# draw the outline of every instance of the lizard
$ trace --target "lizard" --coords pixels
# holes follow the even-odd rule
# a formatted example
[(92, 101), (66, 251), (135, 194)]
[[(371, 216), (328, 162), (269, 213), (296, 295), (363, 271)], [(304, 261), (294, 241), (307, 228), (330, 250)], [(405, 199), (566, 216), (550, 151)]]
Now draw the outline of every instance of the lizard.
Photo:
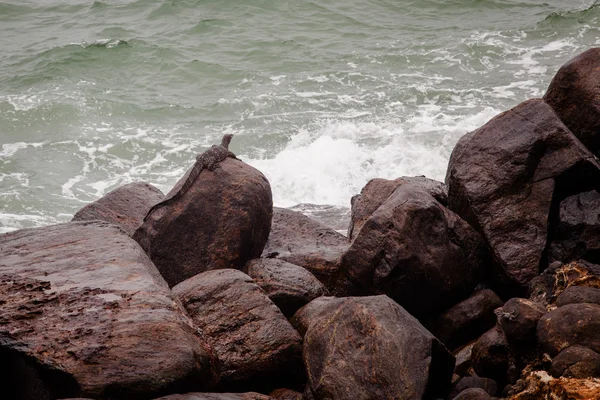
[(144, 218), (144, 222), (152, 212), (156, 209), (170, 204), (184, 195), (189, 189), (203, 170), (213, 171), (219, 167), (219, 163), (229, 157), (237, 159), (236, 155), (229, 150), (228, 147), (234, 134), (225, 134), (223, 137), (220, 145), (212, 145), (212, 147), (204, 152), (197, 155), (195, 163), (187, 178), (179, 190), (160, 202), (152, 206)]

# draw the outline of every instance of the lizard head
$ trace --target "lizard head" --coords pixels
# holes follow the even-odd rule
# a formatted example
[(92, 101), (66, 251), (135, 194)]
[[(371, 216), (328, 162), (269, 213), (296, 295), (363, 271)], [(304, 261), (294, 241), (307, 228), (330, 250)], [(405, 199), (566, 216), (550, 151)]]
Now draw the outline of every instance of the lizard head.
[(225, 134), (222, 139), (221, 146), (225, 148), (226, 149), (228, 149), (228, 147), (232, 139), (233, 135), (234, 134)]

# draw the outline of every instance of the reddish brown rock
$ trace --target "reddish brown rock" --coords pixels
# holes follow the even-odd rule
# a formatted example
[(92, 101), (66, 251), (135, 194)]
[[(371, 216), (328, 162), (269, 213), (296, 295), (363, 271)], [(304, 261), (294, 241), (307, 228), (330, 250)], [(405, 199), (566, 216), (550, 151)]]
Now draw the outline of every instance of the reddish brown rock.
[[(195, 182), (185, 194), (171, 204), (160, 208), (151, 214), (133, 236), (145, 250), (171, 287), (203, 271), (226, 268), (242, 269), (247, 261), (260, 256), (269, 234), (272, 212), (272, 197), (269, 183), (262, 173), (237, 159), (227, 158), (213, 171), (203, 170)], [(187, 173), (175, 186), (167, 196), (178, 191), (187, 178)]]
[(600, 305), (600, 288), (581, 286), (571, 286), (564, 290), (557, 298), (556, 305), (559, 307), (569, 304), (586, 303), (591, 303)]
[(161, 201), (164, 197), (163, 193), (158, 189), (148, 183), (140, 182), (136, 182), (124, 185), (108, 193), (99, 199), (85, 206), (74, 215), (72, 221), (97, 220), (105, 221), (119, 226), (131, 236), (142, 223), (145, 216), (149, 209), (155, 204)]
[(273, 211), (273, 217), (271, 230), (268, 241), (263, 252), (263, 256), (274, 257), (305, 268), (324, 284), (330, 292), (335, 290), (339, 275), (339, 264), (340, 256), (348, 247), (347, 239), (341, 234), (296, 211), (275, 207)]
[(276, 259), (262, 258), (249, 261), (244, 270), (265, 292), (270, 299), (278, 306), (285, 316), (289, 318), (301, 307), (318, 297), (328, 294), (327, 288), (305, 268)]
[(587, 348), (579, 346), (571, 346), (560, 352), (552, 361), (552, 365), (549, 372), (552, 376), (557, 377), (563, 376), (570, 378), (579, 378), (600, 377), (600, 354)]
[(298, 312), (305, 314), (303, 319), (308, 323), (305, 335), (303, 355), (311, 393), (315, 400), (335, 399), (417, 399), (444, 396), (448, 388), (454, 365), (454, 359), (440, 342), (415, 319), (401, 307), (386, 296), (372, 297), (322, 298), (316, 299)]
[(509, 348), (506, 340), (500, 328), (496, 326), (480, 337), (474, 345), (472, 351), (472, 362), (473, 368), (478, 376), (490, 378), (501, 384), (505, 383), (507, 378), (507, 373), (509, 365)]
[(561, 67), (550, 84), (544, 98), (569, 129), (593, 152), (600, 156), (600, 90), (597, 85), (600, 80), (600, 48), (592, 48), (571, 60)]
[(0, 315), (0, 351), (9, 358), (7, 369), (26, 372), (21, 378), (44, 388), (49, 398), (81, 396), (117, 399), (145, 399), (174, 390), (200, 390), (211, 387), (217, 379), (218, 361), (211, 349), (198, 335), (193, 324), (156, 269), (137, 243), (116, 226), (103, 221), (71, 223), (11, 232), (0, 236), (0, 295), (2, 311)]
[(237, 270), (229, 269), (222, 269), (199, 274), (173, 287), (173, 292), (180, 300), (208, 342), (213, 346), (222, 364), (219, 387), (224, 391), (239, 390), (271, 390), (287, 383), (295, 384), (302, 380), (301, 338), (279, 310), (249, 276)]
[(536, 338), (536, 331), (537, 325), (541, 317), (547, 313), (547, 309), (541, 304), (526, 299), (518, 298), (512, 298), (503, 305), (497, 312), (497, 317), (498, 323), (504, 334), (508, 342), (513, 345), (519, 345), (534, 342)]
[(453, 350), (460, 346), (465, 344), (481, 335), (496, 325), (496, 317), (493, 311), (502, 305), (501, 299), (490, 289), (484, 289), (475, 292), (473, 295), (455, 305), (440, 315), (437, 319), (431, 332), (445, 344), (448, 349)]
[(591, 153), (572, 134), (543, 100), (533, 98), (494, 118), (481, 128), (464, 136), (460, 139), (452, 153), (446, 178), (449, 207), (482, 233), (492, 249), (497, 272), (496, 283), (508, 289), (512, 286), (523, 287), (540, 272), (543, 253), (547, 244), (549, 219), (553, 200), (559, 201), (569, 195), (587, 190), (600, 183), (600, 166)]
[(569, 346), (578, 345), (586, 347), (596, 352), (600, 352), (600, 305), (585, 303), (579, 304), (571, 304), (560, 307), (544, 315), (540, 320), (537, 327), (537, 333), (539, 341), (545, 351), (554, 356)]
[(367, 294), (386, 294), (420, 319), (440, 312), (471, 294), (480, 277), (484, 250), (481, 236), (463, 220), (442, 205), (426, 191), (415, 185), (408, 184), (399, 186), (367, 220), (341, 260), (341, 268), (351, 282)]
[(550, 377), (546, 371), (534, 371), (526, 374), (525, 378), (520, 381), (520, 385), (518, 385), (512, 390), (512, 394), (508, 398), (508, 400), (527, 400), (550, 399), (585, 400), (595, 399), (599, 398), (600, 390), (600, 379), (588, 379), (556, 378)]
[(289, 389), (277, 389), (272, 392), (268, 395), (274, 400), (303, 400), (303, 394)]
[(176, 394), (171, 395), (159, 398), (154, 400), (271, 400), (271, 397), (259, 393), (249, 392), (247, 393), (198, 393)]

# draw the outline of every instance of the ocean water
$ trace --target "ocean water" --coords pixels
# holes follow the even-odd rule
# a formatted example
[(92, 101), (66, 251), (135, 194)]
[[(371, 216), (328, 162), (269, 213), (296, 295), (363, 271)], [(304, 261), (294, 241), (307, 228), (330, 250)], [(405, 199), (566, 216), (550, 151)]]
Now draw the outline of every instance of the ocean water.
[(322, 0), (318, 1), (144, 0), (0, 0), (0, 232), (67, 221), (79, 208), (122, 184), (143, 180), (166, 192), (193, 163), (196, 154), (233, 132), (232, 150), (243, 160), (261, 170), (271, 182), (275, 205), (288, 206), (303, 203), (349, 206), (350, 199), (370, 178), (423, 175), (443, 181), (451, 149), (463, 134), (478, 127), (497, 114), (529, 98), (542, 96), (557, 69), (568, 59), (600, 43), (600, 4), (590, 0)]

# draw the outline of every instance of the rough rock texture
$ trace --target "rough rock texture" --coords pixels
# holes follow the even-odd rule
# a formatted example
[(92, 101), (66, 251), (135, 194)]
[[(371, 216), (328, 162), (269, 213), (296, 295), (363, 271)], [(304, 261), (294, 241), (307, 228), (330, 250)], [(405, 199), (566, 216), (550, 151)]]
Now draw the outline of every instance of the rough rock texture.
[(474, 341), (456, 350), (453, 354), (456, 360), (455, 370), (454, 372), (460, 376), (465, 376), (468, 372), (472, 365), (472, 349), (476, 341)]
[(303, 400), (303, 394), (289, 389), (277, 389), (272, 392), (268, 395), (274, 400)]
[(463, 220), (442, 205), (424, 190), (415, 185), (399, 186), (367, 220), (341, 260), (341, 268), (351, 281), (366, 294), (386, 294), (419, 318), (440, 312), (468, 296), (474, 288), (480, 276), (483, 249), (481, 236)]
[(271, 230), (268, 241), (263, 252), (263, 256), (275, 257), (293, 264), (299, 265), (307, 269), (331, 291), (334, 291), (339, 275), (339, 260), (341, 255), (348, 247), (347, 239), (341, 234), (296, 211), (275, 207), (273, 211), (273, 217)]
[(600, 392), (600, 379), (590, 379), (554, 378), (548, 375), (546, 371), (534, 371), (527, 374), (527, 376), (512, 390), (513, 394), (507, 400), (538, 400), (542, 399), (579, 400), (585, 400), (598, 399)]
[(600, 305), (594, 304), (582, 303), (580, 304), (571, 304), (560, 307), (544, 315), (540, 320), (537, 327), (537, 333), (539, 341), (545, 351), (554, 356), (569, 346), (578, 345), (586, 347), (596, 352), (600, 352)]
[(159, 398), (154, 400), (271, 400), (271, 397), (259, 393), (249, 392), (247, 393), (198, 393), (176, 394), (171, 395)]
[(117, 399), (141, 399), (175, 390), (199, 390), (210, 387), (217, 379), (217, 359), (211, 349), (197, 334), (190, 319), (141, 248), (121, 229), (104, 221), (70, 223), (12, 232), (0, 236), (0, 350), (9, 360), (9, 368), (26, 371), (23, 379), (38, 374), (50, 398), (81, 396)]
[(577, 378), (600, 377), (600, 354), (585, 347), (577, 346), (571, 346), (560, 352), (552, 361), (552, 365), (549, 372), (552, 376), (557, 377), (562, 376), (572, 378)]
[[(196, 181), (184, 195), (170, 204), (160, 208), (151, 214), (133, 236), (145, 250), (171, 287), (201, 272), (214, 269), (231, 268), (242, 269), (248, 260), (259, 257), (268, 238), (272, 214), (272, 197), (269, 183), (262, 173), (237, 159), (226, 158), (215, 171), (203, 170)], [(187, 178), (188, 173), (179, 181), (167, 196), (178, 191)]]
[(549, 257), (550, 261), (555, 261), (568, 262), (580, 259), (585, 259), (592, 262), (600, 262), (600, 194), (595, 191), (590, 191), (565, 198), (560, 204), (559, 219), (556, 231), (553, 236), (549, 251)]
[(505, 383), (509, 362), (509, 350), (507, 342), (500, 328), (497, 326), (492, 329), (480, 337), (474, 345), (472, 351), (472, 362), (473, 368), (478, 376), (491, 378), (500, 384)]
[(328, 292), (324, 285), (307, 270), (305, 268), (276, 259), (262, 258), (249, 261), (244, 270), (265, 292), (270, 299), (276, 304), (287, 318), (291, 317), (301, 307), (320, 296), (327, 295)]
[(498, 324), (502, 330), (507, 340), (510, 344), (517, 345), (534, 342), (536, 338), (536, 329), (539, 321), (542, 316), (547, 313), (546, 307), (541, 304), (526, 299), (518, 298), (512, 298), (505, 303), (497, 312), (497, 318)]
[(72, 221), (96, 220), (100, 220), (112, 223), (118, 225), (131, 236), (142, 223), (145, 216), (149, 209), (155, 204), (163, 200), (164, 196), (160, 190), (150, 184), (142, 182), (136, 182), (124, 185), (108, 193), (99, 199), (85, 206), (74, 215)]
[(378, 178), (370, 180), (362, 190), (360, 194), (353, 196), (351, 200), (351, 219), (348, 231), (348, 238), (352, 241), (356, 236), (366, 221), (385, 201), (397, 187), (407, 184), (415, 185), (424, 190), (432, 196), (442, 204), (446, 206), (447, 198), (447, 190), (445, 185), (441, 182), (426, 178), (422, 176), (416, 177), (403, 177), (393, 180), (389, 180)]
[(556, 304), (559, 307), (569, 304), (586, 303), (591, 303), (600, 305), (600, 288), (581, 286), (572, 286), (567, 288), (557, 297)]
[(494, 396), (498, 389), (497, 383), (492, 379), (474, 376), (468, 376), (460, 379), (454, 386), (448, 398), (453, 398), (465, 390), (471, 388), (478, 388), (483, 390), (490, 396)]
[(600, 166), (591, 153), (575, 138), (543, 100), (529, 100), (494, 118), (482, 127), (462, 137), (452, 152), (446, 179), (448, 190), (449, 207), (482, 233), (492, 249), (497, 272), (496, 283), (506, 288), (523, 287), (533, 278), (539, 274), (547, 242), (549, 221), (553, 198), (559, 201), (571, 194), (582, 192), (600, 184)]
[(448, 349), (453, 350), (486, 332), (496, 324), (496, 317), (493, 311), (502, 305), (501, 299), (490, 289), (485, 289), (477, 291), (468, 298), (450, 308), (441, 315), (434, 324), (432, 333), (445, 344)]
[(386, 296), (373, 297), (321, 298), (314, 300), (298, 312), (304, 312), (307, 329), (304, 338), (303, 356), (311, 392), (315, 400), (330, 399), (413, 399), (443, 397), (447, 390), (454, 365), (454, 359), (441, 343), (414, 318), (401, 307)]
[(561, 67), (550, 84), (544, 98), (569, 129), (595, 154), (600, 155), (600, 90), (597, 85), (600, 80), (600, 48), (592, 48), (571, 60)]
[(220, 386), (225, 390), (271, 390), (291, 381), (295, 382), (302, 379), (301, 338), (279, 310), (249, 276), (237, 270), (229, 269), (222, 269), (199, 274), (173, 287), (173, 293), (179, 298), (198, 327), (217, 353), (222, 364)]
[(492, 400), (491, 396), (483, 389), (479, 388), (468, 388), (458, 394), (453, 400)]
[(587, 287), (600, 288), (600, 265), (593, 264), (580, 260), (563, 265), (559, 262), (554, 262), (541, 274), (530, 282), (529, 287), (530, 298), (535, 301), (547, 304), (553, 304), (561, 293), (570, 287), (581, 286)]

